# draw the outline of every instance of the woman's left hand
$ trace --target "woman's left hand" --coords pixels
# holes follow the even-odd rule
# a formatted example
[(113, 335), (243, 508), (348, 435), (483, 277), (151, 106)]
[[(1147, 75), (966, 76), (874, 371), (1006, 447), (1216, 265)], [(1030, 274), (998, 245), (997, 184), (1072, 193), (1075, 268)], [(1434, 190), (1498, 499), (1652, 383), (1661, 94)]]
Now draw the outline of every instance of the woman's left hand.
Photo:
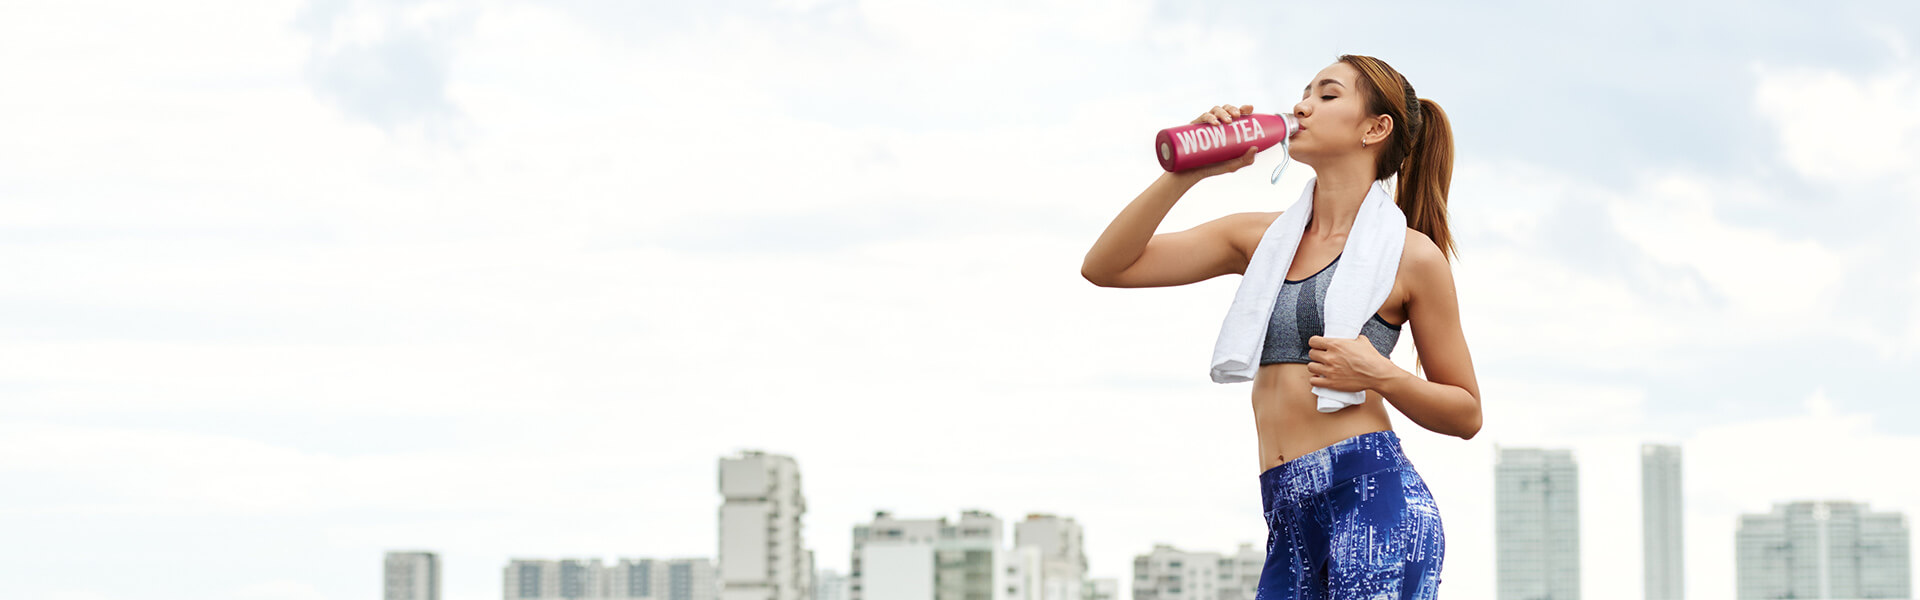
[(1311, 374), (1310, 385), (1348, 392), (1376, 389), (1403, 371), (1386, 357), (1381, 355), (1363, 334), (1353, 339), (1344, 339), (1315, 336), (1310, 338), (1308, 356), (1312, 362), (1307, 366)]

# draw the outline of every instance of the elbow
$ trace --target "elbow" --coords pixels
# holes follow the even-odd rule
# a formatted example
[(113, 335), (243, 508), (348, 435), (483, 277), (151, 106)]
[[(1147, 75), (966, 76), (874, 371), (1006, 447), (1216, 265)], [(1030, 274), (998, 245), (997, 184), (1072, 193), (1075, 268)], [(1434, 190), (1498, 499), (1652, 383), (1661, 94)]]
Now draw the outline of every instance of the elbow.
[(1456, 436), (1464, 440), (1471, 440), (1481, 429), (1483, 420), (1481, 412), (1476, 401), (1471, 413), (1464, 418), (1457, 430)]
[(1097, 271), (1083, 265), (1081, 273), (1082, 277), (1087, 281), (1098, 287), (1112, 287), (1112, 280), (1110, 276)]

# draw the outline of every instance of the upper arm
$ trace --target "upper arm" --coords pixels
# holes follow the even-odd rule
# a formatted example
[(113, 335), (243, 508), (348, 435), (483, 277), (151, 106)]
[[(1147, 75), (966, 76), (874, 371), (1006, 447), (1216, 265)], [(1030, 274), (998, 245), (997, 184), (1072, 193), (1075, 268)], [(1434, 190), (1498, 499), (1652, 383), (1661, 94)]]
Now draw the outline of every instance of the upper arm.
[(1412, 268), (1408, 304), (1408, 321), (1415, 324), (1412, 332), (1417, 352), (1427, 380), (1462, 387), (1478, 401), (1480, 392), (1460, 320), (1459, 307), (1451, 265), (1437, 246), (1426, 235), (1412, 232), (1404, 249), (1410, 254)]
[(1142, 254), (1131, 266), (1099, 284), (1105, 287), (1134, 288), (1184, 285), (1231, 273), (1244, 274), (1259, 236), (1275, 217), (1275, 213), (1244, 212), (1223, 216), (1183, 231), (1153, 235)]

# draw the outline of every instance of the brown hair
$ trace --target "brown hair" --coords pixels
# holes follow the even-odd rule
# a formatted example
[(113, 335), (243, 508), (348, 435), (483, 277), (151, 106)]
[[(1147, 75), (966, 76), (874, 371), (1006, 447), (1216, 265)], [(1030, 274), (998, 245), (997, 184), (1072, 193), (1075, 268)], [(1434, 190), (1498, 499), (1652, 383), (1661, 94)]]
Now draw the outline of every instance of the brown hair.
[(1396, 203), (1409, 220), (1408, 226), (1427, 235), (1442, 251), (1445, 256), (1458, 254), (1448, 226), (1446, 205), (1452, 170), (1453, 142), (1450, 125), (1444, 111), (1432, 99), (1418, 98), (1407, 79), (1385, 62), (1373, 57), (1360, 55), (1341, 55), (1339, 60), (1352, 66), (1362, 74), (1360, 88), (1369, 101), (1369, 110), (1372, 114), (1389, 116), (1396, 125), (1376, 166), (1376, 180), (1398, 174)]

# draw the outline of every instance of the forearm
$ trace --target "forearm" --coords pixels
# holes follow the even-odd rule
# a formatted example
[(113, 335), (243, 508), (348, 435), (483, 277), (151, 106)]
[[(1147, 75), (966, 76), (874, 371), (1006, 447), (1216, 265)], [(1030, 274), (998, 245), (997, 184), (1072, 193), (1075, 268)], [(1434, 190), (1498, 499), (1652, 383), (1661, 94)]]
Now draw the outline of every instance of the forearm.
[(1463, 387), (1430, 381), (1396, 367), (1396, 374), (1385, 379), (1375, 390), (1404, 415), (1425, 429), (1470, 440), (1481, 429), (1480, 400)]
[(1095, 282), (1125, 270), (1139, 259), (1153, 235), (1172, 207), (1199, 179), (1172, 173), (1164, 173), (1120, 212), (1096, 241), (1083, 261), (1083, 276)]

